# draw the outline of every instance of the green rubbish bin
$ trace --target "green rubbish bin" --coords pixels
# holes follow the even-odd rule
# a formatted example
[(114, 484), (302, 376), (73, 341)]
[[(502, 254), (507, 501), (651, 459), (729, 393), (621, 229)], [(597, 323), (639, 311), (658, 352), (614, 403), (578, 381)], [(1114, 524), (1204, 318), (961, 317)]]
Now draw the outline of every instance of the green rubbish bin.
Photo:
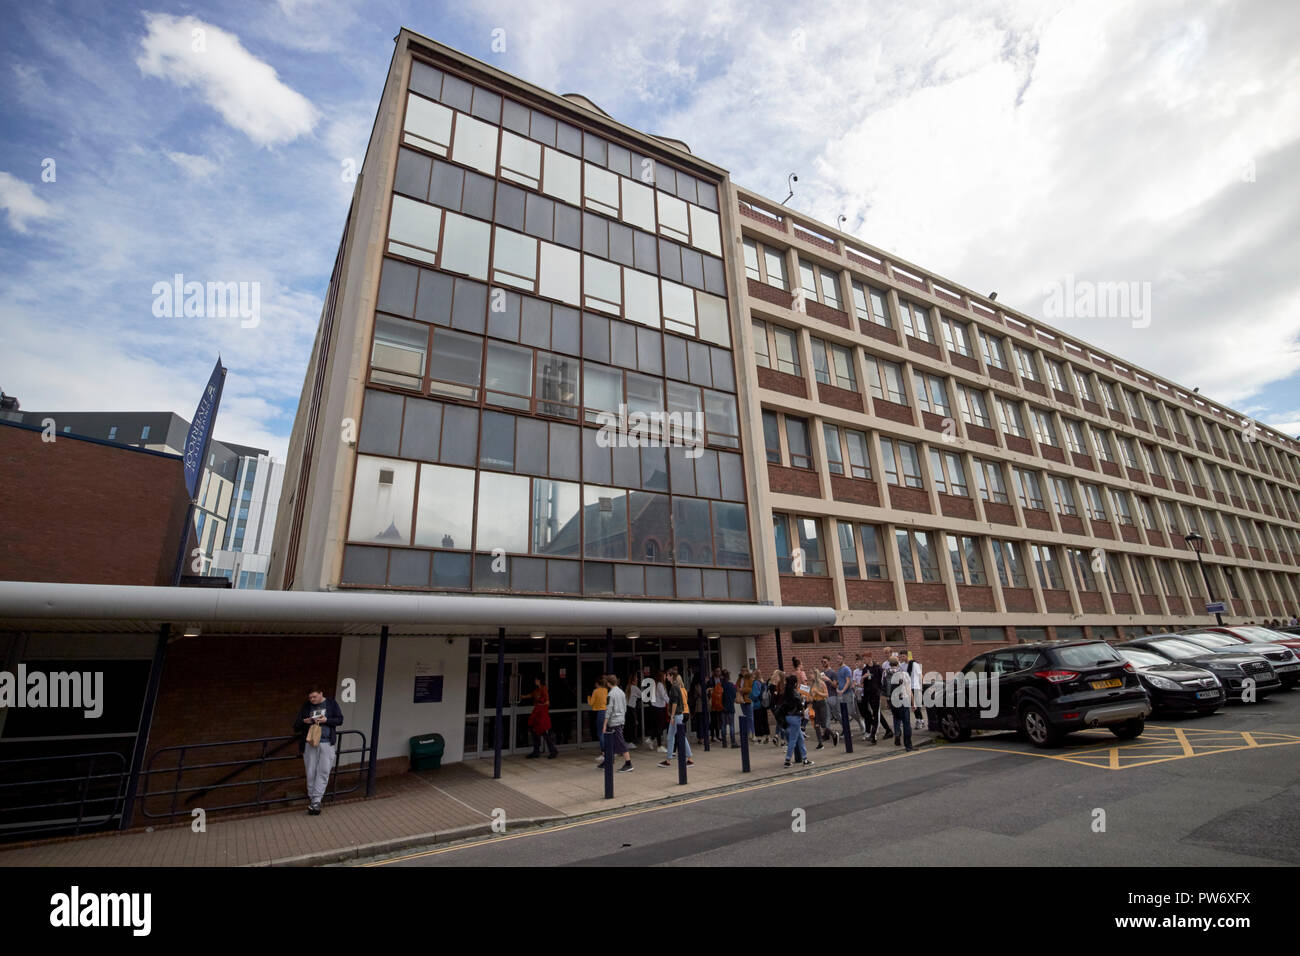
[(409, 737), (411, 769), (415, 771), (440, 768), (441, 760), (445, 750), (445, 741), (442, 735), (437, 733)]

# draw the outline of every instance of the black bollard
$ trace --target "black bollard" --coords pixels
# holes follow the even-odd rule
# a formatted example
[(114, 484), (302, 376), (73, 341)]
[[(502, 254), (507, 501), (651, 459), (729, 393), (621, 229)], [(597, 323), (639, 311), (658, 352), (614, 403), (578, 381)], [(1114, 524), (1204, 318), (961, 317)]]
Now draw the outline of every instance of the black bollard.
[(687, 735), (684, 722), (676, 725), (677, 729), (676, 749), (679, 774), (679, 785), (686, 785), (688, 781), (687, 776), (686, 752), (687, 740)]
[(841, 700), (840, 706), (840, 710), (844, 735), (845, 751), (848, 755), (853, 753), (853, 747), (850, 723), (847, 704)]
[(741, 753), (742, 773), (750, 773), (749, 739), (753, 717), (745, 715), (747, 709), (752, 715), (752, 705), (743, 705), (740, 719), (741, 729)]
[[(606, 726), (606, 731), (602, 736), (602, 748), (604, 755), (604, 779), (605, 799), (612, 799), (614, 795), (614, 778), (612, 737)], [(605, 715), (608, 717), (608, 710)]]

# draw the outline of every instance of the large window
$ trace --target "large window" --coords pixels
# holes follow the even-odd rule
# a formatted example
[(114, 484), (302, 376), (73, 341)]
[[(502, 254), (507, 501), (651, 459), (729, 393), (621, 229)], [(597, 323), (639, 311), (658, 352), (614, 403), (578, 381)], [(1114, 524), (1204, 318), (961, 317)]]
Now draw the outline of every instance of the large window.
[(743, 243), (746, 272), (748, 277), (784, 290), (789, 288), (786, 277), (785, 262), (783, 253), (765, 246), (752, 239), (746, 238)]
[(883, 437), (880, 440), (881, 451), (886, 480), (890, 484), (918, 488), (924, 488), (916, 446), (909, 442)]
[(372, 370), (370, 376), (371, 381), (412, 389), (420, 389), (423, 379), (429, 331), (427, 326), (377, 313), (371, 362)]
[(773, 522), (779, 572), (785, 574), (794, 573), (796, 555), (793, 548), (802, 549), (803, 573), (822, 577), (828, 573), (821, 531), (821, 519), (795, 516), (774, 511)]
[(1025, 508), (1037, 510), (1046, 510), (1040, 481), (1036, 473), (1018, 468), (1013, 468), (1013, 473), (1018, 487), (1020, 503)]
[(964, 470), (960, 456), (953, 452), (943, 452), (931, 446), (930, 455), (932, 473), (938, 493), (964, 497), (970, 497)]
[(1023, 380), (1037, 382), (1040, 378), (1034, 357), (1034, 353), (1018, 345), (1013, 345), (1012, 348), (1017, 368)]
[(906, 582), (916, 582), (931, 583), (940, 581), (938, 558), (934, 545), (934, 536), (933, 532), (905, 529), (896, 529), (895, 536), (900, 560), (902, 579)]
[(1030, 411), (1031, 423), (1034, 429), (1035, 437), (1039, 444), (1054, 447), (1059, 447), (1060, 443), (1052, 420), (1051, 413), (1043, 409), (1031, 406)]
[(871, 524), (858, 524), (858, 531), (862, 546), (863, 558), (863, 576), (870, 580), (885, 580), (889, 579), (887, 562), (883, 548), (883, 531), (880, 526)]
[(870, 389), (873, 396), (878, 399), (886, 400), (902, 405), (909, 405), (904, 382), (902, 367), (898, 364), (870, 355), (866, 355), (866, 367)]
[(1029, 583), (1024, 562), (1021, 543), (1007, 540), (993, 539), (991, 542), (1000, 583), (1004, 587), (1027, 588)]
[(1052, 545), (1032, 544), (1031, 549), (1032, 558), (1040, 585), (1045, 589), (1061, 589), (1065, 587), (1060, 561), (1056, 547)]
[(961, 416), (966, 423), (985, 428), (992, 428), (992, 423), (986, 397), (983, 392), (964, 385), (958, 385), (958, 394)]
[(871, 475), (867, 446), (867, 437), (865, 433), (850, 429), (844, 429), (828, 423), (823, 423), (823, 429), (829, 469), (833, 475), (849, 475), (854, 478), (869, 479)]
[(914, 371), (914, 381), (918, 403), (922, 410), (947, 418), (951, 415), (951, 411), (944, 381), (936, 375)]
[(972, 349), (968, 326), (964, 323), (943, 315), (941, 319), (942, 330), (946, 346), (949, 352), (966, 356), (972, 356)]
[(980, 329), (979, 334), (982, 352), (987, 365), (1002, 369), (1008, 367), (1003, 346), (1002, 340)]
[(780, 444), (780, 427), (778, 414), (772, 411), (764, 410), (762, 416), (766, 454), (767, 461), (773, 463), (780, 464), (782, 460)]
[(981, 498), (986, 501), (992, 501), (996, 503), (1009, 504), (1009, 499), (1004, 480), (1001, 464), (992, 460), (976, 459), (974, 461), (976, 479)]
[(1056, 512), (1061, 515), (1078, 516), (1078, 511), (1074, 495), (1070, 484), (1069, 479), (1051, 474), (1049, 484)]
[(838, 272), (830, 267), (817, 265), (800, 257), (799, 262), (801, 289), (806, 298), (817, 301), (837, 310), (841, 308), (839, 292)]
[(1133, 526), (1134, 522), (1132, 511), (1129, 502), (1128, 493), (1119, 489), (1111, 487), (1110, 492), (1116, 517), (1120, 525)]
[(796, 333), (788, 329), (754, 320), (753, 325), (755, 344), (755, 357), (758, 365), (794, 375), (802, 375), (801, 371)]
[(903, 327), (906, 334), (926, 342), (934, 343), (934, 335), (931, 325), (928, 307), (905, 300), (900, 300), (900, 309), (902, 316)]
[(1096, 398), (1091, 383), (1091, 374), (1078, 369), (1073, 369), (1074, 375), (1079, 394), (1085, 400), (1096, 403)]
[(1005, 433), (1019, 437), (1027, 437), (1023, 419), (1021, 413), (1020, 406), (1016, 403), (998, 396), (995, 399), (999, 420)]
[(886, 292), (872, 287), (865, 286), (855, 278), (852, 283), (855, 312), (858, 318), (869, 321), (887, 328), (892, 328)]
[(1077, 589), (1082, 592), (1094, 592), (1098, 591), (1097, 581), (1092, 570), (1091, 558), (1089, 552), (1076, 548), (1066, 548), (1067, 560), (1074, 578)]
[(786, 415), (785, 418), (787, 446), (789, 451), (790, 466), (795, 468), (812, 469), (811, 451), (807, 420)]
[(987, 584), (978, 538), (948, 534), (946, 538), (950, 562), (957, 583), (975, 586), (982, 586)]
[(478, 400), (482, 366), (484, 339), (478, 336), (464, 334), (440, 328), (433, 328), (433, 344), (429, 359), (430, 390), (435, 393), (474, 401)]
[(1068, 386), (1065, 367), (1063, 363), (1055, 359), (1050, 358), (1046, 358), (1046, 363), (1049, 379), (1053, 389), (1058, 392), (1069, 394), (1070, 390)]
[(1084, 494), (1086, 507), (1089, 518), (1100, 521), (1108, 521), (1107, 511), (1100, 488), (1095, 484), (1085, 482), (1082, 486)]
[(813, 336), (810, 341), (816, 379), (819, 383), (849, 390), (857, 391), (857, 384), (852, 350), (845, 346), (828, 342)]
[(410, 545), (417, 463), (363, 455), (358, 455), (348, 536), (350, 541)]

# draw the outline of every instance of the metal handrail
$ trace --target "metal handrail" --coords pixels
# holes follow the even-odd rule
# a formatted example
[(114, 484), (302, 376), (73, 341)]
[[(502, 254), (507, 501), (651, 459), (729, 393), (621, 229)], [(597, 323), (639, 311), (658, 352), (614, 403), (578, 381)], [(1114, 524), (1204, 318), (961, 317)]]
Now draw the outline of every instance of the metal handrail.
[[(205, 806), (204, 810), (231, 810), (263, 807), (303, 799), (302, 792), (272, 797), (265, 796), (267, 786), (292, 782), (305, 783), (302, 771), (286, 776), (266, 777), (267, 765), (289, 761), (296, 763), (301, 759), (298, 755), (277, 755), (280, 750), (302, 738), (291, 735), (180, 745), (162, 748), (153, 753), (141, 775), (141, 789), (136, 802), (141, 815), (154, 819), (188, 815), (190, 811), (179, 806), (183, 795), (186, 806), (214, 791), (255, 788), (255, 797), (251, 800)], [(354, 792), (360, 787), (370, 754), (365, 735), (359, 730), (339, 730), (337, 734), (339, 746), (326, 795), (336, 797)], [(247, 745), (259, 745), (260, 752), (257, 757), (189, 763), (190, 752)], [(183, 786), (186, 774), (215, 770), (224, 767), (237, 768), (214, 782)], [(166, 812), (150, 811), (150, 798), (171, 796), (170, 807)], [(258, 773), (256, 780), (234, 781), (233, 777), (256, 766)], [(172, 777), (171, 785), (152, 790), (151, 783), (156, 777)], [(175, 766), (158, 767), (159, 759), (167, 754), (176, 754)], [(341, 757), (357, 753), (362, 757), (353, 765), (341, 767)], [(343, 739), (353, 734), (360, 740), (359, 746), (348, 748), (342, 747)], [(346, 774), (357, 777), (350, 787), (339, 788), (339, 777)], [(277, 747), (268, 753), (268, 745), (278, 743)]]
[[(81, 834), (83, 827), (96, 826), (121, 817), (127, 779), (126, 758), (120, 753), (109, 751), (0, 760), (0, 777), (7, 767), (39, 768), (59, 761), (88, 760), (85, 774), (6, 781), (0, 780), (0, 792), (16, 792), (23, 787), (40, 787), (48, 789), (62, 784), (77, 785), (76, 798), (35, 803), (22, 803), (10, 805), (0, 800), (0, 811), (6, 816), (30, 811), (76, 808), (75, 817), (66, 816), (35, 821), (0, 822), (0, 833), (10, 836), (71, 829), (74, 834)], [(112, 783), (111, 793), (92, 795), (92, 783)], [(107, 812), (89, 813), (88, 806), (111, 803)], [(107, 761), (110, 768), (115, 764), (117, 769), (96, 773), (96, 765), (102, 760)], [(97, 793), (108, 786), (95, 788)]]

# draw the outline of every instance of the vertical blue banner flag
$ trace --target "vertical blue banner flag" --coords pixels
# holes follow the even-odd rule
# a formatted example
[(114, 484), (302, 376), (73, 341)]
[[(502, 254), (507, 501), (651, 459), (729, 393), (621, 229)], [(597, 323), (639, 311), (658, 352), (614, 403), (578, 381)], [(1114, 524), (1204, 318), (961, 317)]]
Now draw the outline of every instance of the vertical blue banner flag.
[(219, 357), (192, 420), (186, 441), (184, 455), (185, 478), (189, 496), (192, 501), (196, 496), (208, 449), (224, 383), (226, 369), (222, 367)]

